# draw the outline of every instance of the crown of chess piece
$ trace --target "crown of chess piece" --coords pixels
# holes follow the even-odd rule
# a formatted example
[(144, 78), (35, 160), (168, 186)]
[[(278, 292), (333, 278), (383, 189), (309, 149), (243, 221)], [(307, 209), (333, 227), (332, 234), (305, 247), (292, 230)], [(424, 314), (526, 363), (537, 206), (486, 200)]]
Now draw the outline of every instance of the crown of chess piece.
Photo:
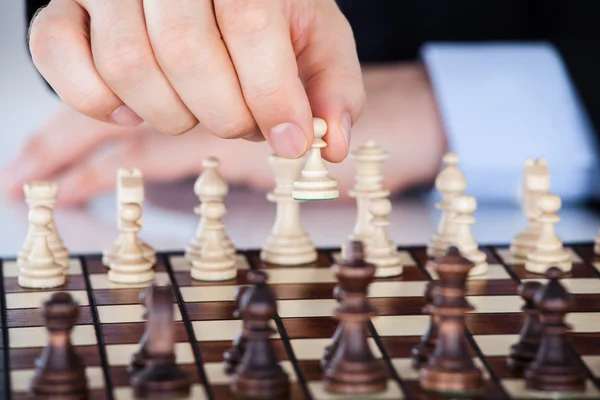
[(437, 176), (435, 182), (436, 190), (441, 194), (442, 200), (435, 205), (442, 213), (439, 224), (435, 233), (431, 237), (427, 249), (428, 256), (433, 258), (443, 256), (448, 248), (453, 244), (456, 231), (456, 227), (454, 223), (454, 213), (452, 207), (452, 202), (454, 198), (462, 194), (466, 190), (467, 184), (466, 178), (458, 165), (459, 161), (459, 157), (455, 153), (449, 152), (443, 158), (444, 167)]
[[(233, 341), (231, 347), (225, 351), (223, 355), (224, 359), (224, 372), (229, 375), (233, 373), (237, 367), (245, 351), (246, 341), (243, 330)], [(236, 308), (233, 314), (234, 318), (242, 318), (242, 311), (245, 306), (242, 302), (246, 287), (238, 287), (235, 294), (236, 304)]]
[(370, 318), (377, 313), (368, 300), (367, 296), (368, 288), (374, 277), (376, 267), (364, 261), (364, 250), (363, 243), (359, 241), (352, 241), (344, 247), (343, 261), (334, 264), (330, 267), (338, 280), (343, 294), (340, 305), (335, 312), (335, 316), (340, 322), (342, 326), (336, 348), (324, 372), (324, 387), (327, 392), (359, 395), (384, 391), (387, 387), (387, 373), (381, 362), (375, 358), (368, 344), (368, 325)]
[(542, 337), (534, 360), (530, 363), (528, 368), (525, 372), (526, 387), (532, 391), (569, 393), (573, 392), (577, 393), (585, 391), (586, 374), (573, 354), (567, 339), (566, 334), (569, 327), (564, 321), (566, 315), (573, 306), (573, 298), (559, 281), (563, 272), (558, 267), (551, 267), (546, 272), (547, 284), (535, 293), (534, 300), (535, 304), (539, 311), (543, 325)]
[[(149, 328), (147, 323), (144, 332), (139, 342), (138, 347), (138, 351), (131, 356), (130, 363), (127, 370), (130, 376), (138, 372), (145, 367), (148, 359), (147, 346)], [(148, 305), (146, 301), (147, 297), (146, 296), (147, 290), (141, 290), (139, 296), (139, 301), (142, 305), (144, 307), (144, 311), (142, 315), (142, 318), (147, 321), (148, 319)]]
[(400, 256), (396, 248), (396, 244), (391, 241), (386, 230), (390, 223), (388, 217), (392, 210), (391, 202), (388, 197), (371, 198), (369, 210), (372, 216), (370, 223), (373, 228), (373, 233), (371, 237), (363, 241), (365, 245), (366, 255), (365, 262), (374, 264), (377, 267), (375, 277), (391, 277), (403, 274), (403, 267)]
[(507, 359), (507, 368), (514, 372), (520, 372), (524, 371), (535, 357), (539, 347), (543, 326), (540, 320), (538, 311), (534, 302), (534, 296), (543, 286), (540, 282), (534, 281), (529, 281), (520, 285), (518, 291), (519, 295), (523, 298), (524, 304), (521, 309), (525, 315), (525, 320), (519, 336), (519, 341), (511, 346), (509, 355)]
[(439, 334), (438, 327), (438, 319), (433, 312), (433, 306), (434, 300), (439, 294), (439, 289), (438, 282), (432, 281), (427, 283), (424, 295), (426, 304), (423, 309), (424, 313), (429, 314), (429, 325), (419, 344), (412, 348), (412, 364), (413, 368), (418, 369), (425, 365), (433, 352), (436, 346)]
[(35, 363), (36, 367), (34, 376), (30, 383), (30, 392), (35, 398), (50, 399), (84, 400), (88, 398), (88, 383), (84, 365), (72, 346), (70, 335), (78, 317), (78, 304), (74, 301), (69, 293), (63, 292), (57, 292), (44, 302), (42, 309), (45, 322), (50, 337), (48, 343)]
[(244, 291), (241, 301), (243, 308), (241, 312), (243, 323), (243, 333), (246, 340), (245, 351), (230, 381), (230, 389), (236, 396), (244, 398), (271, 399), (284, 399), (288, 398), (290, 391), (289, 377), (279, 364), (275, 355), (272, 343), (269, 339), (275, 331), (271, 326), (271, 321), (275, 318), (277, 309), (275, 296), (267, 285), (267, 273), (262, 270), (250, 270), (246, 276), (252, 285)]
[(483, 387), (482, 371), (476, 367), (470, 355), (464, 334), (465, 326), (465, 313), (474, 309), (467, 301), (465, 297), (465, 288), (468, 275), (474, 264), (466, 258), (460, 255), (459, 249), (453, 246), (448, 249), (446, 255), (434, 260), (436, 271), (439, 277), (439, 295), (434, 298), (432, 312), (438, 319), (438, 327), (439, 333), (435, 348), (424, 367), (420, 371), (420, 385), (424, 390), (449, 394), (456, 393), (475, 394), (480, 393)]
[(538, 218), (541, 214), (537, 202), (539, 197), (550, 190), (550, 176), (546, 160), (543, 157), (536, 160), (528, 159), (524, 163), (524, 172), (522, 188), (523, 192), (523, 199), (522, 206), (523, 212), (528, 221), (528, 224), (525, 229), (511, 240), (510, 251), (513, 256), (520, 259), (527, 259), (528, 254), (533, 251), (540, 234), (541, 228)]
[(138, 398), (182, 398), (189, 397), (191, 390), (191, 381), (188, 375), (183, 372), (176, 363), (175, 355), (173, 290), (170, 285), (161, 286), (151, 285), (145, 289), (144, 301), (147, 307), (147, 338), (145, 343), (146, 355), (145, 366), (136, 373), (131, 376), (130, 381), (134, 394)]
[(267, 194), (267, 199), (276, 204), (276, 217), (272, 229), (260, 254), (261, 261), (277, 265), (298, 265), (312, 263), (317, 259), (317, 253), (314, 245), (302, 227), (300, 216), (300, 203), (292, 198), (294, 183), (301, 175), (301, 170), (305, 162), (305, 157), (296, 159), (289, 159), (272, 154), (269, 158), (269, 163), (275, 175), (276, 186), (274, 190)]
[(561, 200), (559, 196), (552, 194), (544, 194), (539, 197), (537, 202), (540, 213), (538, 220), (541, 226), (540, 230), (540, 234), (533, 251), (529, 253), (525, 265), (525, 269), (530, 272), (540, 274), (544, 274), (549, 267), (553, 266), (559, 268), (564, 272), (569, 272), (572, 268), (571, 254), (564, 249), (562, 241), (555, 231), (555, 225), (561, 220), (557, 213), (561, 207)]
[(477, 203), (474, 196), (466, 195), (459, 195), (452, 199), (452, 208), (454, 215), (453, 221), (455, 228), (455, 235), (453, 245), (458, 248), (462, 256), (468, 259), (475, 264), (470, 272), (470, 276), (482, 275), (486, 273), (488, 269), (487, 257), (485, 253), (479, 249), (478, 244), (474, 238), (471, 231), (471, 227), (476, 221), (473, 215), (477, 207)]
[(321, 155), (321, 149), (328, 145), (323, 139), (327, 131), (327, 124), (325, 120), (320, 118), (313, 118), (314, 140), (308, 155), (306, 163), (301, 173), (301, 178), (294, 182), (294, 189), (291, 196), (296, 200), (307, 201), (338, 199), (339, 193), (336, 180), (330, 177)]
[[(343, 330), (343, 326), (341, 321), (336, 328), (333, 335), (332, 334), (331, 342), (324, 350), (323, 355), (321, 359), (321, 367), (324, 372), (328, 367), (329, 362), (337, 350), (339, 343), (340, 338)], [(333, 298), (337, 301), (338, 305), (341, 304), (343, 294), (339, 284), (334, 287), (333, 294)]]
[(115, 259), (109, 264), (108, 278), (111, 282), (127, 284), (134, 283), (143, 283), (152, 281), (155, 276), (152, 262), (144, 257), (143, 250), (138, 241), (137, 235), (141, 227), (138, 222), (141, 216), (141, 207), (136, 203), (123, 203), (120, 214), (121, 220), (121, 235), (122, 239), (120, 248)]
[(28, 288), (45, 289), (58, 287), (64, 285), (66, 281), (65, 268), (56, 262), (48, 244), (48, 239), (51, 234), (51, 229), (48, 227), (52, 220), (52, 211), (49, 207), (43, 206), (35, 206), (29, 211), (28, 216), (30, 227), (30, 234), (32, 246), (25, 260), (18, 259), (19, 270), (18, 283), (21, 287)]

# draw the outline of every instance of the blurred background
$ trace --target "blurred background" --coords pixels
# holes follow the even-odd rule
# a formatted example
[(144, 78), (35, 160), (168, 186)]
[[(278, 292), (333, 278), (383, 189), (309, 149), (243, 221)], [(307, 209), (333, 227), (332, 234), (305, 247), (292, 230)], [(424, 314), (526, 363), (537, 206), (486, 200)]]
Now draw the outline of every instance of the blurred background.
[[(28, 54), (25, 35), (26, 29), (25, 7), (21, 1), (1, 1), (0, 6), (0, 104), (0, 166), (4, 166), (15, 157), (33, 131), (40, 128), (59, 107), (59, 100), (46, 86), (35, 70)], [(185, 182), (160, 185), (147, 185), (142, 236), (159, 250), (181, 250), (194, 233), (199, 218), (191, 211), (198, 201), (192, 191), (193, 180)], [(99, 197), (83, 207), (73, 208), (58, 207), (56, 211), (57, 224), (66, 246), (74, 253), (99, 252), (117, 237), (114, 194), (110, 193)], [(234, 188), (226, 200), (228, 213), (225, 219), (227, 230), (233, 241), (240, 248), (260, 247), (272, 226), (275, 206), (266, 201), (264, 193)], [(394, 200), (394, 208), (391, 217), (390, 236), (401, 245), (424, 245), (436, 226), (439, 216), (431, 197), (420, 194), (401, 196)], [(302, 223), (318, 246), (338, 246), (352, 230), (356, 213), (354, 204), (341, 204), (334, 202), (319, 202), (302, 205)], [(481, 244), (506, 243), (526, 224), (518, 202), (489, 202), (481, 201), (476, 214), (477, 222), (472, 229), (476, 238)], [(9, 199), (3, 192), (0, 196), (0, 256), (15, 256), (27, 233), (27, 208), (23, 201)], [(591, 241), (600, 226), (600, 219), (596, 212), (582, 205), (565, 205), (560, 214), (562, 219), (556, 229), (565, 241)], [(522, 171), (519, 164), (517, 175)]]

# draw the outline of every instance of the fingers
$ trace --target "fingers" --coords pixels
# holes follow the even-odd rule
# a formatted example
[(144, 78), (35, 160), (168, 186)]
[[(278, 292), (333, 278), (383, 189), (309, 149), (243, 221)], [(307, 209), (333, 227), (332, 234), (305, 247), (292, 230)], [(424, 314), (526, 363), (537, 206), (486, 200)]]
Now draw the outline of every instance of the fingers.
[(223, 0), (214, 0), (216, 18), (237, 73), (245, 100), (258, 126), (273, 149), (280, 155), (291, 158), (298, 157), (305, 153), (313, 139), (312, 115), (309, 103), (302, 83), (298, 76), (298, 69), (290, 35), (284, 0), (241, 0), (237, 1)]
[(160, 132), (176, 135), (186, 132), (195, 126), (198, 121), (181, 100), (156, 61), (146, 30), (142, 0), (104, 0), (100, 2), (92, 0), (79, 0), (89, 12), (91, 20), (91, 47), (96, 66), (101, 76), (116, 94), (136, 113)]
[[(293, 29), (306, 31), (307, 39), (298, 58), (300, 74), (305, 84), (313, 114), (326, 120), (328, 124), (328, 131), (324, 139), (329, 145), (322, 150), (323, 157), (331, 162), (341, 162), (346, 158), (350, 143), (352, 125), (358, 118), (364, 106), (366, 96), (359, 62), (351, 29), (347, 21), (333, 0), (316, 0), (311, 27), (294, 25)], [(292, 21), (299, 23), (301, 19), (292, 17)], [(304, 10), (297, 9), (294, 11), (299, 13)]]
[(88, 16), (86, 11), (72, 0), (52, 0), (47, 7), (39, 11), (33, 20), (29, 32), (29, 45), (33, 62), (40, 73), (59, 95), (63, 102), (87, 116), (103, 121), (116, 123), (128, 126), (135, 126), (143, 121), (126, 107), (99, 75), (94, 64), (88, 39)]
[(257, 129), (256, 123), (245, 103), (235, 70), (220, 35), (213, 12), (212, 1), (183, 0), (177, 1), (177, 6), (173, 6), (172, 0), (144, 0), (144, 9), (149, 36), (157, 60), (173, 86), (186, 105), (210, 132), (224, 138), (237, 138), (245, 136)]

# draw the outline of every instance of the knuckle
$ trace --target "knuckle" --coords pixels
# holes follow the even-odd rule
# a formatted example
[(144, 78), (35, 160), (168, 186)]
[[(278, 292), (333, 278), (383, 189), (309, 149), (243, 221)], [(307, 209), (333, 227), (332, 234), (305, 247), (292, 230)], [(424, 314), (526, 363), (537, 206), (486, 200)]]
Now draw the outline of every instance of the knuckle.
[(170, 65), (175, 66), (181, 69), (185, 69), (192, 66), (205, 65), (210, 62), (210, 52), (203, 51), (199, 37), (195, 29), (186, 24), (172, 26), (163, 30), (160, 35), (157, 45), (157, 52), (163, 60), (168, 61)]
[(247, 135), (251, 133), (256, 129), (256, 125), (253, 119), (249, 116), (245, 117), (239, 117), (223, 123), (216, 126), (213, 130), (214, 135), (220, 138), (227, 139), (239, 138)]
[(120, 37), (107, 44), (97, 65), (105, 79), (113, 81), (126, 81), (138, 76), (143, 76), (145, 71), (152, 68), (154, 56), (149, 45), (137, 38)]
[(218, 14), (219, 26), (223, 35), (249, 35), (258, 34), (265, 31), (271, 23), (271, 18), (268, 11), (269, 5), (269, 0), (223, 0)]
[(29, 29), (28, 35), (29, 37), (29, 48), (33, 58), (38, 60), (42, 60), (51, 55), (57, 44), (65, 39), (66, 35), (65, 24), (69, 21), (64, 21), (61, 17), (57, 17), (42, 10), (33, 21)]

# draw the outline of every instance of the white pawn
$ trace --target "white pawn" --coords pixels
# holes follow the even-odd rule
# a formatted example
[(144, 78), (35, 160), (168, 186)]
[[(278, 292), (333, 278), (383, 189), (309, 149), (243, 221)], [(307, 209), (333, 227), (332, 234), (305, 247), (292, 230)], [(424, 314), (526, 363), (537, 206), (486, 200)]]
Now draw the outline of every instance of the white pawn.
[(448, 153), (442, 158), (445, 166), (436, 178), (435, 185), (437, 190), (441, 193), (442, 199), (435, 207), (442, 211), (442, 215), (437, 230), (430, 239), (427, 250), (428, 257), (439, 257), (444, 255), (448, 248), (453, 243), (456, 232), (456, 227), (454, 223), (454, 213), (452, 207), (452, 202), (454, 198), (462, 194), (466, 188), (467, 184), (465, 176), (458, 166), (459, 158), (455, 153)]
[(301, 173), (302, 177), (294, 183), (294, 189), (292, 193), (293, 198), (297, 200), (311, 201), (316, 200), (330, 200), (339, 198), (339, 191), (337, 187), (337, 181), (330, 177), (321, 155), (321, 149), (327, 146), (327, 143), (322, 139), (327, 131), (327, 125), (326, 121), (320, 118), (313, 118), (314, 140), (308, 155), (307, 161)]
[(31, 209), (28, 215), (31, 228), (32, 247), (26, 260), (19, 259), (18, 263), (19, 267), (19, 271), (18, 284), (22, 287), (39, 289), (52, 288), (61, 286), (65, 283), (66, 279), (65, 271), (64, 267), (56, 262), (48, 244), (48, 239), (52, 232), (49, 226), (52, 220), (52, 211), (49, 207), (43, 206), (38, 206)]
[(388, 217), (392, 209), (391, 201), (386, 197), (379, 198), (371, 199), (369, 211), (372, 215), (371, 224), (373, 228), (373, 233), (371, 237), (365, 240), (365, 246), (366, 254), (365, 261), (376, 266), (376, 277), (391, 277), (403, 274), (403, 267), (400, 256), (395, 246), (389, 238), (385, 228), (390, 225)]
[(139, 242), (137, 235), (141, 227), (138, 222), (141, 216), (141, 207), (135, 203), (123, 203), (121, 206), (120, 217), (121, 221), (120, 226), (121, 235), (120, 246), (116, 256), (109, 265), (108, 278), (111, 281), (116, 283), (133, 284), (149, 282), (153, 280), (155, 275), (152, 261), (145, 258), (142, 247)]
[(275, 174), (276, 186), (274, 190), (267, 195), (267, 199), (276, 204), (276, 216), (274, 224), (260, 255), (261, 260), (268, 263), (279, 265), (299, 265), (314, 262), (317, 258), (317, 253), (314, 245), (302, 227), (300, 216), (300, 204), (292, 198), (293, 183), (299, 176), (304, 162), (303, 158), (289, 159), (272, 154), (269, 158), (269, 162)]
[(237, 276), (236, 260), (235, 256), (228, 254), (225, 247), (223, 246), (222, 233), (224, 226), (221, 220), (226, 215), (226, 207), (222, 202), (212, 201), (202, 203), (200, 210), (201, 215), (204, 220), (204, 232), (203, 239), (198, 258), (194, 258), (192, 262), (191, 275), (193, 279), (204, 281), (221, 281), (233, 279)]
[(544, 274), (549, 267), (557, 267), (564, 272), (569, 272), (572, 268), (572, 262), (570, 253), (564, 249), (562, 241), (555, 231), (555, 225), (561, 218), (556, 214), (560, 210), (562, 203), (559, 196), (552, 194), (545, 194), (540, 196), (537, 202), (541, 215), (537, 218), (541, 225), (540, 230), (540, 234), (533, 251), (529, 253), (525, 266), (526, 270), (533, 273)]
[(454, 215), (453, 221), (456, 227), (456, 233), (453, 245), (457, 247), (462, 256), (466, 258), (475, 264), (468, 275), (473, 276), (485, 274), (488, 270), (488, 266), (486, 254), (480, 250), (478, 244), (472, 234), (471, 226), (477, 221), (472, 214), (476, 211), (477, 205), (475, 197), (468, 195), (461, 195), (453, 199), (452, 204)]

